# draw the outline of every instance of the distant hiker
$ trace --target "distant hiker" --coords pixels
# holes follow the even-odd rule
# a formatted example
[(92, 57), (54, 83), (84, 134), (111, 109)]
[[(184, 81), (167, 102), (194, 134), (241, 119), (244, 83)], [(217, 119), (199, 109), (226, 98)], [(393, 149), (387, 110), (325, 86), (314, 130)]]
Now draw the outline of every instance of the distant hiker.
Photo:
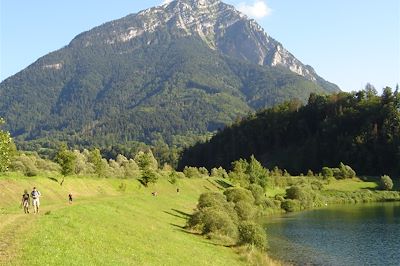
[(72, 195), (70, 192), (68, 196), (69, 198), (69, 204), (72, 204), (73, 198), (72, 199)]
[(24, 209), (24, 213), (29, 213), (29, 201), (30, 197), (28, 191), (26, 190), (24, 190), (24, 194), (22, 196), (22, 203), (21, 203)]
[(32, 199), (32, 204), (34, 209), (34, 213), (39, 213), (39, 209), (40, 203), (39, 196), (40, 198), (41, 194), (36, 188), (37, 187), (33, 187), (33, 189), (31, 193)]
[(152, 192), (153, 197), (154, 196), (158, 196), (158, 192), (157, 191), (153, 191), (155, 192)]
[(178, 194), (180, 191), (180, 189), (178, 187), (176, 191), (177, 191)]

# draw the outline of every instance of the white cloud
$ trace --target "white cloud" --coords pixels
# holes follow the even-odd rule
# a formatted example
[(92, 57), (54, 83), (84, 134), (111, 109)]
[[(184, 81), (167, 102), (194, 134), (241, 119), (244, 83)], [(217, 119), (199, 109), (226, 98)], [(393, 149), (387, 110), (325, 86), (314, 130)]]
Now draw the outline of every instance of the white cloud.
[(255, 1), (251, 4), (245, 3), (247, 2), (242, 2), (237, 5), (237, 9), (242, 12), (251, 17), (259, 19), (262, 18), (269, 16), (271, 14), (272, 10), (266, 3), (264, 0), (253, 0)]

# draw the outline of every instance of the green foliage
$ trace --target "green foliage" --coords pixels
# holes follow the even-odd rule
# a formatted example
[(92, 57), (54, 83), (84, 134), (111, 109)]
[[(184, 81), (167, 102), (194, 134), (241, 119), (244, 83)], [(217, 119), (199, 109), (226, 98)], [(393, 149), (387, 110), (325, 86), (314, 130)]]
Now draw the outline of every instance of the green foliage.
[(225, 202), (226, 202), (226, 198), (223, 194), (215, 192), (210, 192), (206, 193), (202, 193), (198, 201), (198, 206), (197, 204), (198, 209), (202, 209), (207, 207), (218, 206)]
[[(228, 169), (232, 161), (241, 162), (232, 165), (232, 178), (239, 181), (242, 186), (247, 187), (246, 180), (243, 176), (247, 168), (239, 158), (248, 158), (252, 155), (260, 159), (263, 166), (269, 168), (278, 165), (294, 174), (306, 173), (309, 169), (314, 172), (318, 171), (328, 165), (339, 165), (338, 169), (332, 168), (333, 174), (338, 179), (355, 177), (356, 173), (367, 175), (380, 175), (387, 172), (393, 176), (400, 176), (400, 107), (400, 96), (386, 89), (384, 95), (380, 96), (363, 91), (350, 93), (343, 92), (332, 95), (310, 95), (307, 105), (292, 109), (294, 102), (287, 102), (268, 109), (262, 110), (222, 130), (206, 143), (199, 143), (183, 152), (179, 165), (205, 166), (209, 169), (220, 166)], [(282, 176), (279, 172), (272, 171), (271, 175)], [(326, 172), (323, 176), (331, 176), (331, 172)]]
[(214, 178), (228, 178), (229, 176), (227, 172), (224, 168), (220, 167), (216, 168), (213, 168), (212, 167), (210, 176)]
[(287, 212), (293, 212), (301, 210), (301, 206), (299, 201), (298, 200), (288, 199), (286, 200), (284, 200), (281, 204), (281, 208), (285, 210)]
[(194, 167), (190, 167), (186, 166), (183, 170), (184, 175), (189, 178), (200, 178), (204, 176), (199, 170), (198, 168)]
[(242, 200), (235, 203), (235, 205), (234, 209), (236, 212), (240, 220), (243, 221), (251, 220), (255, 217), (256, 213), (256, 209), (254, 205), (251, 203), (247, 201)]
[(237, 227), (232, 220), (228, 213), (218, 208), (208, 208), (203, 211), (203, 215), (202, 219), (203, 227), (202, 234), (220, 234), (228, 236), (234, 239), (237, 237)]
[[(132, 16), (117, 23), (107, 24), (76, 37), (71, 44), (46, 56), (18, 74), (3, 81), (0, 85), (0, 112), (10, 123), (8, 127), (13, 135), (24, 148), (31, 147), (31, 139), (37, 140), (45, 145), (54, 140), (67, 141), (70, 147), (81, 148), (100, 147), (106, 150), (115, 143), (127, 143), (133, 141), (138, 141), (157, 146), (154, 151), (161, 164), (176, 162), (178, 153), (173, 151), (176, 147), (174, 143), (177, 139), (181, 148), (194, 143), (208, 133), (219, 129), (252, 111), (290, 99), (297, 98), (305, 101), (311, 92), (324, 93), (331, 90), (332, 85), (320, 80), (314, 82), (283, 68), (263, 66), (229, 56), (224, 56), (212, 49), (200, 38), (194, 36), (178, 38), (182, 34), (165, 30), (143, 35), (128, 42), (111, 45), (104, 43), (105, 36), (116, 31), (121, 33), (126, 31), (126, 26), (143, 22), (129, 21)], [(62, 68), (58, 70), (43, 68), (50, 62), (62, 62)], [(159, 144), (160, 133), (168, 147)], [(90, 39), (93, 45), (88, 48), (86, 38)]]
[(90, 151), (89, 158), (89, 162), (93, 164), (94, 166), (94, 171), (98, 176), (99, 177), (105, 177), (106, 175), (107, 162), (103, 159), (99, 149), (92, 149), (94, 150)]
[(328, 177), (333, 177), (334, 175), (333, 170), (331, 168), (327, 167), (323, 167), (322, 170), (322, 174), (325, 179), (330, 178)]
[(267, 245), (267, 238), (265, 230), (259, 225), (253, 222), (251, 222), (245, 221), (240, 224), (238, 228), (239, 234), (239, 243), (244, 244), (248, 244), (253, 245), (262, 250), (265, 250)]
[(387, 175), (383, 175), (380, 179), (380, 188), (383, 190), (392, 190), (393, 188), (393, 182), (391, 178)]
[(67, 149), (66, 145), (62, 145), (57, 153), (55, 160), (61, 167), (61, 174), (65, 176), (73, 174), (75, 172), (76, 158), (75, 154)]
[(237, 202), (242, 201), (247, 202), (253, 204), (255, 201), (254, 196), (253, 198), (252, 192), (248, 190), (243, 188), (239, 188), (233, 187), (234, 188), (229, 188), (224, 191), (224, 195), (226, 196), (226, 200), (229, 202), (232, 202), (236, 204)]
[[(6, 171), (11, 161), (10, 159), (11, 155), (12, 147), (12, 140), (9, 132), (4, 131), (0, 129), (0, 173)], [(0, 117), (0, 126), (1, 126), (5, 123), (4, 119)]]
[(264, 168), (258, 160), (252, 155), (249, 160), (249, 161), (242, 159), (237, 160), (232, 163), (232, 170), (229, 174), (230, 179), (234, 182), (239, 184), (243, 187), (247, 187), (251, 184), (256, 184), (265, 187), (269, 180), (268, 178), (270, 173), (268, 169)]
[(264, 201), (265, 197), (264, 193), (264, 189), (260, 186), (256, 184), (251, 184), (248, 188), (248, 190), (250, 190), (255, 200), (256, 205), (257, 204), (261, 204)]

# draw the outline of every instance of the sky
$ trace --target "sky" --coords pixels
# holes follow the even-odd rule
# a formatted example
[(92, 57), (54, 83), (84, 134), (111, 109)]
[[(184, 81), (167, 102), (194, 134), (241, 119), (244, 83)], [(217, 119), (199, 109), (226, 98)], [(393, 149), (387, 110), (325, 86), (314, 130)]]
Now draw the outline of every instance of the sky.
[[(342, 90), (349, 91), (363, 89), (367, 83), (373, 84), (379, 91), (384, 87), (389, 86), (393, 88), (400, 82), (400, 0), (304, 0), (300, 1), (288, 0), (225, 0), (225, 2), (233, 5), (257, 21), (269, 35), (276, 39), (302, 62), (312, 66), (320, 76), (338, 85)], [(70, 0), (66, 1), (48, 0), (0, 0), (0, 81), (20, 71), (41, 57), (68, 44), (76, 35), (104, 23), (150, 7), (160, 5), (169, 0)]]

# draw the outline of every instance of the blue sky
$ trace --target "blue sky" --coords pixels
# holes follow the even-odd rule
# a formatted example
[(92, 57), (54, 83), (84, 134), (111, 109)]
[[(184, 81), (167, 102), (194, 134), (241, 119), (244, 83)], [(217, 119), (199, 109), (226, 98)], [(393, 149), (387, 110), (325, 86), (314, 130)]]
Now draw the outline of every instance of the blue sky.
[[(348, 91), (362, 89), (368, 81), (379, 90), (385, 86), (395, 87), (400, 81), (400, 0), (305, 0), (301, 1), (285, 0), (226, 0), (225, 2), (236, 6), (257, 20), (269, 35), (281, 42), (285, 47), (304, 63), (313, 66), (322, 77), (337, 84), (344, 90)], [(131, 13), (135, 13), (149, 7), (161, 4), (164, 0), (119, 0), (115, 1), (95, 0), (72, 0), (66, 1), (44, 0), (0, 0), (0, 81), (20, 71), (41, 57), (68, 44), (76, 35), (108, 21), (120, 18)]]

